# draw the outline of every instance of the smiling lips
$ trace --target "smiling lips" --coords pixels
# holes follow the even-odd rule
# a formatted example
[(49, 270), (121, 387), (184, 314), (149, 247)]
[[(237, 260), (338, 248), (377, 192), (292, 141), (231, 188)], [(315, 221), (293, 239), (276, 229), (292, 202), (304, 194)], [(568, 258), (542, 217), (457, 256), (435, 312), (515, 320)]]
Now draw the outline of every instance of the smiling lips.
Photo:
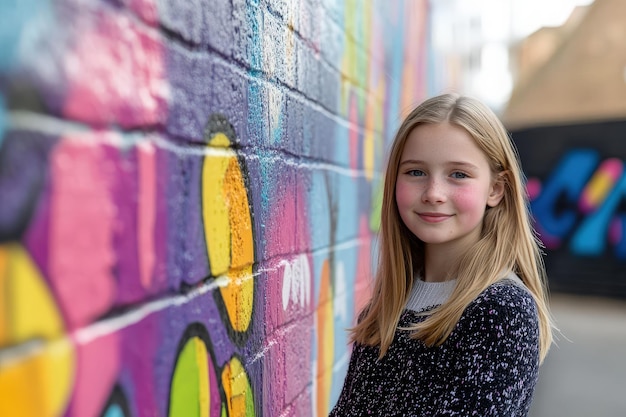
[(426, 222), (431, 223), (436, 223), (443, 222), (453, 216), (451, 215), (440, 213), (434, 213), (426, 212), (424, 213), (418, 213), (419, 217)]

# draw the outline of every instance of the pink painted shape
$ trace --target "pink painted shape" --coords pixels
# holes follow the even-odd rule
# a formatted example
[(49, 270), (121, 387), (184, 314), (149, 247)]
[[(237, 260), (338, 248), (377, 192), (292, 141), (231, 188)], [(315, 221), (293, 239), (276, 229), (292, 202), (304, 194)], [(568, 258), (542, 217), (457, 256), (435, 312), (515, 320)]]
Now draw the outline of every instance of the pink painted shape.
[(284, 392), (285, 400), (287, 404), (293, 403), (310, 384), (313, 377), (311, 343), (315, 326), (313, 314), (309, 314), (294, 321), (280, 330), (284, 332), (284, 345), (282, 345), (284, 351), (285, 363), (285, 380), (279, 381), (271, 381), (271, 386)]
[(109, 309), (113, 301), (116, 287), (112, 271), (115, 261), (115, 255), (113, 249), (113, 236), (115, 224), (115, 210), (109, 194), (110, 179), (107, 173), (107, 162), (100, 145), (84, 138), (79, 140), (65, 137), (51, 155), (51, 180), (52, 184), (49, 238), (49, 264), (50, 278), (69, 325), (73, 329), (86, 324)]
[(154, 237), (156, 218), (156, 164), (155, 151), (152, 145), (148, 144), (143, 144), (137, 147), (138, 167), (138, 215), (137, 224), (138, 250), (140, 277), (141, 282), (144, 288), (150, 288), (154, 274), (155, 260), (155, 242)]
[(579, 201), (579, 208), (584, 213), (589, 213), (597, 209), (597, 207), (601, 204), (603, 200), (599, 201), (594, 201), (593, 197), (593, 191), (592, 186), (596, 185), (593, 180), (599, 176), (608, 179), (612, 188), (622, 175), (624, 169), (622, 161), (617, 158), (609, 158), (600, 165), (594, 174), (589, 184), (584, 188)]
[(526, 189), (528, 196), (531, 201), (537, 198), (540, 194), (542, 189), (542, 185), (540, 180), (536, 178), (529, 178), (526, 184)]
[(614, 218), (609, 226), (608, 232), (608, 236), (609, 240), (612, 245), (616, 245), (620, 243), (623, 237), (623, 223), (622, 219), (618, 218)]
[(277, 171), (268, 180), (275, 184), (275, 192), (270, 198), (269, 204), (270, 204), (269, 216), (266, 222), (265, 233), (266, 244), (265, 247), (265, 256), (270, 257), (279, 256), (296, 253), (296, 238), (297, 224), (296, 220), (297, 210), (297, 196), (295, 184), (295, 176), (292, 170), (280, 165), (271, 167)]
[(152, 0), (130, 0), (130, 8), (136, 13), (147, 23), (154, 27), (157, 27), (159, 22), (158, 11), (155, 2)]
[[(117, 379), (120, 367), (119, 348), (119, 335), (115, 332), (82, 344), (78, 344), (75, 388), (69, 408), (68, 416), (75, 417), (98, 417), (101, 413)], [(145, 381), (145, 383), (152, 383), (152, 381)]]
[(76, 33), (76, 45), (74, 51), (69, 51), (66, 60), (66, 78), (69, 82), (64, 110), (64, 116), (96, 125), (118, 124), (124, 127), (135, 127), (159, 124), (166, 118), (166, 107), (168, 91), (163, 59), (163, 47), (156, 31), (139, 23), (136, 19), (122, 13), (102, 12), (92, 14), (93, 19), (77, 22)]
[(612, 180), (617, 181), (621, 176), (623, 172), (624, 168), (624, 164), (621, 159), (617, 158), (609, 158), (602, 163), (599, 169), (608, 175)]
[(359, 221), (359, 236), (360, 244), (358, 253), (357, 268), (354, 286), (354, 322), (356, 322), (358, 315), (369, 299), (371, 294), (372, 274), (371, 261), (372, 263), (372, 255), (371, 242), (372, 236), (369, 229), (368, 220), (367, 216), (362, 214)]

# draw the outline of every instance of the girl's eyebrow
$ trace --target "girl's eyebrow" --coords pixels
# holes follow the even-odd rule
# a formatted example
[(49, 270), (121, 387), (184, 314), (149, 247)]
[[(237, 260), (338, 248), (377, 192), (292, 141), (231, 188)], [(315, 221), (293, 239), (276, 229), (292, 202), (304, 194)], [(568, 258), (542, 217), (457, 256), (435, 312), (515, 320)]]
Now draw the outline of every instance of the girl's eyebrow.
[[(450, 161), (446, 162), (446, 166), (447, 165), (455, 167), (463, 167), (467, 169), (477, 169), (479, 168), (475, 165), (469, 162), (461, 161)], [(412, 159), (408, 159), (400, 162), (399, 166), (408, 165), (422, 165), (427, 163), (425, 161)]]
[(424, 162), (420, 160), (409, 159), (401, 161), (399, 165), (401, 166), (407, 164), (416, 164), (414, 165), (424, 164)]

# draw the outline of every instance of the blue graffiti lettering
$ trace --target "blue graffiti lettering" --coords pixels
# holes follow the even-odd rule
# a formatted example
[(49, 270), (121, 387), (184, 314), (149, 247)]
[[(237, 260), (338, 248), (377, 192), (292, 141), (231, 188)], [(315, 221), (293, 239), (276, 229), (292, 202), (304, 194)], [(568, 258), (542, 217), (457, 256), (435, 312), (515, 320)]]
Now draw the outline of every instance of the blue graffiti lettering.
[(569, 249), (574, 255), (597, 257), (604, 255), (607, 251), (607, 247), (611, 245), (613, 255), (619, 259), (626, 259), (626, 214), (623, 210), (626, 199), (626, 170), (612, 183), (605, 197), (604, 196), (590, 212), (583, 211), (580, 207), (581, 196), (598, 166), (600, 158), (596, 151), (589, 149), (574, 149), (564, 155), (544, 184), (541, 192), (531, 203), (531, 208), (538, 232), (549, 250), (563, 247), (569, 236)]
[[(535, 219), (540, 227), (540, 232), (547, 246), (556, 247), (560, 246), (562, 238), (573, 228), (578, 217), (576, 207), (578, 198), (598, 162), (599, 157), (595, 151), (589, 150), (575, 150), (565, 155), (546, 182), (540, 195), (532, 202), (531, 207)], [(562, 203), (563, 196), (566, 200), (567, 204)]]

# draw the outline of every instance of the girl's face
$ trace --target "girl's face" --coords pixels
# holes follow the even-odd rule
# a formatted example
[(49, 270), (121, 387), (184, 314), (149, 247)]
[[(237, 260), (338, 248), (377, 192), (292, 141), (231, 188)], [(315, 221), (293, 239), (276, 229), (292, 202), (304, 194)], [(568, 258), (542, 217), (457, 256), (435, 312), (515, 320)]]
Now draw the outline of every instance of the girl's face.
[(429, 247), (444, 246), (453, 250), (461, 250), (475, 243), (479, 239), (486, 207), (497, 205), (502, 198), (504, 189), (502, 181), (496, 181), (485, 155), (465, 129), (446, 123), (420, 125), (410, 132), (401, 156), (396, 183), (396, 201), (402, 220), (409, 230)]

